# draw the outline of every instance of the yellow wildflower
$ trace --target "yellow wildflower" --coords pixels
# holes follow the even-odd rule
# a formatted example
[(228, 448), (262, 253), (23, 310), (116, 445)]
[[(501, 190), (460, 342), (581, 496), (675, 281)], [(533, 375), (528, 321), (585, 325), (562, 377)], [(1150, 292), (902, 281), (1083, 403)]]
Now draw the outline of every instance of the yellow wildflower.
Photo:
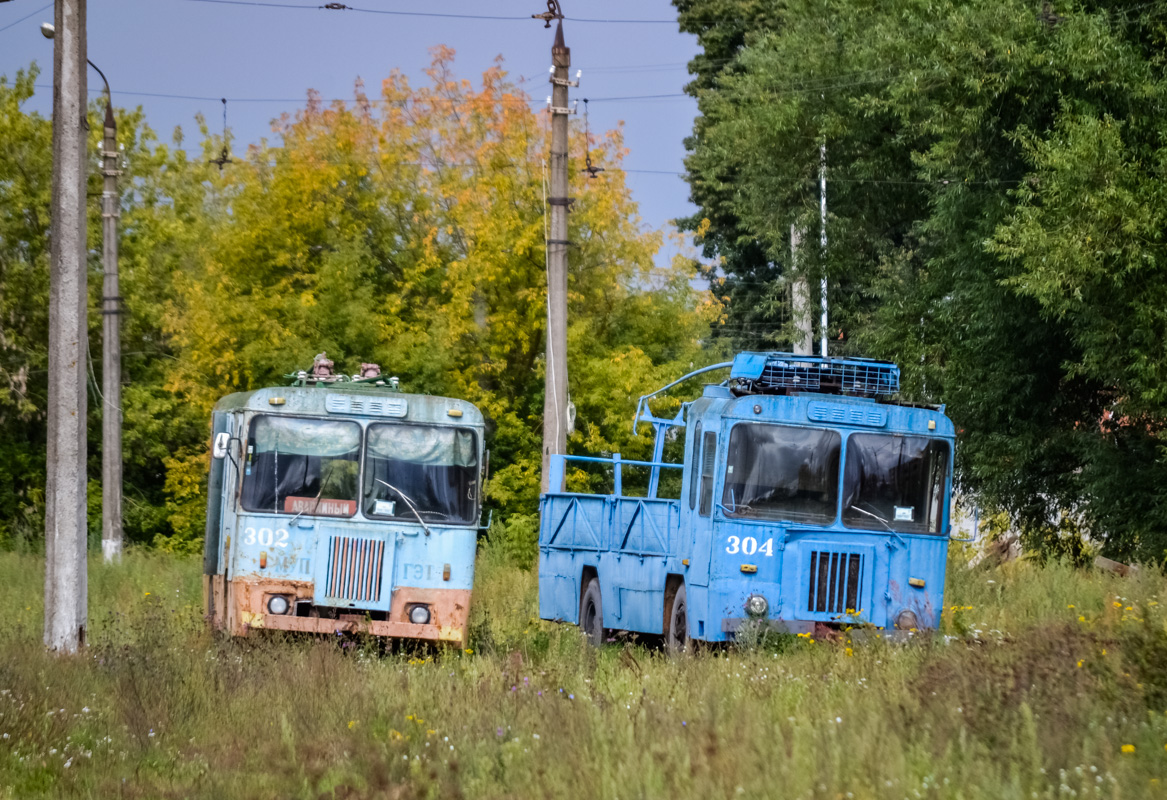
[(357, 724), (356, 720), (350, 720), (348, 723), (348, 727), (350, 730), (354, 729)]
[(1083, 665), (1084, 661), (1082, 660), (1078, 660), (1077, 664), (1077, 668), (1081, 668)]
[(1135, 746), (1132, 744), (1124, 744), (1121, 748), (1122, 753), (1127, 754), (1131, 754), (1135, 752)]

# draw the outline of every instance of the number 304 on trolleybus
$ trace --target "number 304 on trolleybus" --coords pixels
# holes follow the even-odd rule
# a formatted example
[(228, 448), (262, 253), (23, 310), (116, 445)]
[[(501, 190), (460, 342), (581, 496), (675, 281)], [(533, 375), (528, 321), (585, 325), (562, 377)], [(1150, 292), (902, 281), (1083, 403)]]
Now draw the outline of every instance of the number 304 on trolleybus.
[(363, 363), (360, 376), (334, 375), (331, 362), (321, 353), (310, 371), (296, 374), (292, 385), (229, 395), (219, 400), (212, 414), (213, 448), (209, 485), (204, 566), (205, 612), (214, 625), (238, 636), (259, 629), (322, 633), (364, 633), (385, 637), (465, 644), (480, 516), (483, 455), (483, 417), (477, 408), (466, 401), (399, 392), (396, 378), (383, 379), (377, 365)]
[[(934, 628), (943, 608), (955, 429), (941, 407), (898, 403), (899, 369), (893, 364), (865, 359), (835, 359), (777, 353), (741, 353), (731, 362), (696, 371), (659, 391), (712, 369), (731, 368), (729, 380), (705, 387), (702, 397), (684, 404), (674, 419), (654, 417), (648, 405), (652, 395), (641, 398), (634, 423), (651, 423), (657, 440), (652, 463), (572, 456), (552, 456), (551, 487), (562, 488), (568, 462), (596, 462), (611, 473), (615, 491), (609, 495), (552, 491), (541, 497), (539, 595), (540, 617), (577, 623), (597, 643), (612, 629), (664, 635), (671, 649), (683, 649), (689, 641), (733, 641), (744, 626), (800, 633), (861, 622), (898, 631)], [(640, 497), (622, 493), (622, 470), (632, 466), (649, 472), (646, 492)], [(665, 434), (678, 428), (684, 433), (684, 463), (663, 463)], [(663, 470), (681, 472), (679, 498), (658, 497)]]

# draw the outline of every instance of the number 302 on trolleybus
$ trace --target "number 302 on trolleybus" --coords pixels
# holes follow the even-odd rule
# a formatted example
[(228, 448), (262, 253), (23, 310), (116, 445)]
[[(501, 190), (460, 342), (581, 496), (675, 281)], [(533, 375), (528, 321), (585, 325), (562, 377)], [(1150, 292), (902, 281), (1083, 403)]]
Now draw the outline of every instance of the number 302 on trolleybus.
[[(596, 643), (612, 629), (664, 635), (671, 649), (682, 649), (691, 641), (733, 641), (744, 626), (796, 633), (859, 623), (905, 632), (936, 627), (943, 605), (955, 432), (942, 407), (896, 403), (900, 374), (895, 364), (865, 359), (836, 359), (778, 353), (740, 353), (733, 362), (699, 370), (659, 391), (710, 369), (731, 368), (729, 381), (705, 387), (702, 397), (684, 404), (674, 419), (654, 417), (648, 405), (651, 395), (641, 398), (635, 422), (654, 426), (657, 444), (652, 463), (572, 456), (552, 456), (551, 491), (540, 499), (539, 605), (541, 617), (578, 623)], [(562, 492), (568, 461), (602, 463), (615, 480), (613, 495)], [(625, 496), (620, 472), (630, 466), (650, 471), (645, 496)], [(684, 431), (684, 463), (663, 463), (665, 435), (672, 429)], [(681, 472), (681, 496), (668, 499), (658, 496), (662, 469)]]
[(333, 375), (332, 363), (321, 353), (311, 371), (295, 374), (292, 385), (229, 395), (219, 400), (212, 414), (213, 450), (209, 483), (204, 565), (205, 612), (213, 625), (240, 637), (255, 629), (319, 633), (355, 633), (465, 645), (479, 523), (483, 457), (483, 417), (477, 408), (466, 401), (398, 392), (397, 378), (383, 379), (377, 365), (363, 363), (360, 376)]

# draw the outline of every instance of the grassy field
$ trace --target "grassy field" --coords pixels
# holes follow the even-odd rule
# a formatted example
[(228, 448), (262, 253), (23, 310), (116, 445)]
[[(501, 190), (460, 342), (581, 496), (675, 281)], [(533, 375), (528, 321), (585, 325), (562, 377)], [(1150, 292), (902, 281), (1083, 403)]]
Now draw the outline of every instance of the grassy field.
[(199, 616), (199, 562), (132, 552), (120, 567), (91, 563), (90, 648), (77, 658), (54, 658), (41, 648), (43, 561), (35, 556), (0, 553), (0, 798), (67, 797), (447, 798), (542, 797), (663, 798), (1132, 798), (1167, 797), (1167, 581), (1158, 573), (1132, 578), (1019, 562), (989, 571), (952, 563), (943, 635), (904, 646), (816, 641), (791, 637), (674, 660), (640, 644), (616, 642), (596, 652), (585, 646), (575, 629), (537, 621), (534, 578), (488, 548), (480, 556), (472, 652), (379, 654), (368, 643), (266, 638), (228, 642), (206, 632)]

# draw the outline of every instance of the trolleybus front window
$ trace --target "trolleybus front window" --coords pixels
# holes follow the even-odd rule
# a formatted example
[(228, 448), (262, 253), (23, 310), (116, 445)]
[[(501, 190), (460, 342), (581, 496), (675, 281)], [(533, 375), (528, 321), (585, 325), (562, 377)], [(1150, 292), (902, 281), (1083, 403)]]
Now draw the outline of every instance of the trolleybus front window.
[(249, 511), (299, 515), (351, 517), (355, 514), (359, 483), (360, 426), (353, 422), (272, 416), (263, 415), (252, 419), (246, 447), (242, 496), (243, 507)]
[(944, 441), (922, 437), (875, 434), (852, 434), (848, 440), (844, 481), (843, 522), (847, 527), (913, 533), (940, 534), (943, 518), (945, 486), (949, 460), (949, 445)]
[(364, 509), (367, 516), (414, 521), (466, 524), (476, 522), (478, 515), (478, 471), (476, 435), (469, 429), (403, 424), (376, 424), (368, 427), (364, 487)]
[(829, 524), (835, 520), (836, 513), (841, 436), (834, 431), (764, 424), (738, 424), (731, 428), (722, 505), (730, 515), (763, 519), (777, 519), (816, 524)]

